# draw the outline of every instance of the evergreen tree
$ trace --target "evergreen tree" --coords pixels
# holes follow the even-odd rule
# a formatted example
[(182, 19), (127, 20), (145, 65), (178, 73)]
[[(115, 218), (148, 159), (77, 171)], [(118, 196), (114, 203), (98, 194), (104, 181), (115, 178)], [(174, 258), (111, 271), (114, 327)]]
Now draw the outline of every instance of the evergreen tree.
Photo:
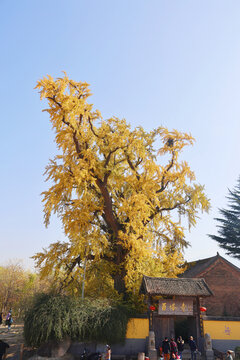
[(240, 259), (240, 177), (238, 178), (237, 184), (232, 191), (228, 189), (230, 195), (226, 197), (228, 200), (228, 209), (219, 209), (219, 211), (222, 216), (221, 218), (215, 218), (219, 225), (217, 225), (218, 232), (218, 236), (216, 235), (209, 235), (212, 239), (216, 240), (221, 248), (225, 249), (227, 254), (233, 257)]

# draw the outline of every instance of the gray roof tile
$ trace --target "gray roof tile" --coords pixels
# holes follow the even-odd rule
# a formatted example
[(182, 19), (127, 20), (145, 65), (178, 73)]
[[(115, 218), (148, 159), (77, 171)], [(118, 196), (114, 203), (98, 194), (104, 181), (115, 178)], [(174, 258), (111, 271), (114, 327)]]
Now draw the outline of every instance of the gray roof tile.
[(197, 296), (204, 297), (214, 295), (210, 289), (206, 283), (204, 279), (196, 278), (186, 279), (188, 278), (162, 278), (143, 276), (142, 285), (141, 283), (140, 293), (152, 295), (181, 296)]

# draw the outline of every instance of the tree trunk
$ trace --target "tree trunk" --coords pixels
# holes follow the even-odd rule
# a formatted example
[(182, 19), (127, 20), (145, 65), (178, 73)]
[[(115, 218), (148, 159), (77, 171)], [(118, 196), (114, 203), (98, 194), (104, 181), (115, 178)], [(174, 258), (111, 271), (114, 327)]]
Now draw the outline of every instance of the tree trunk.
[(116, 270), (113, 274), (114, 285), (114, 289), (120, 294), (126, 294), (125, 278), (126, 274), (125, 263), (126, 253), (123, 248), (119, 242), (119, 240), (114, 248), (115, 255), (114, 262), (116, 266)]
[(113, 278), (114, 282), (114, 289), (120, 294), (125, 294), (126, 292), (126, 288), (124, 278), (126, 274), (125, 271), (122, 271), (119, 273), (114, 274)]

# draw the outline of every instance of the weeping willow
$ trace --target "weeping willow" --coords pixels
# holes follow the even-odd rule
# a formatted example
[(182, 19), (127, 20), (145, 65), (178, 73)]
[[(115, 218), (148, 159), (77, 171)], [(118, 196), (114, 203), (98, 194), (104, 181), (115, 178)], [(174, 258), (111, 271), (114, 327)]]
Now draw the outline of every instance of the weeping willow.
[(31, 306), (26, 313), (24, 321), (24, 333), (25, 341), (28, 346), (33, 346), (37, 347), (50, 341), (61, 341), (67, 338), (80, 341), (88, 341), (114, 343), (120, 343), (124, 342), (126, 333), (128, 320), (133, 314), (132, 310), (124, 304), (118, 303), (113, 304), (106, 300), (93, 300), (87, 299), (83, 300), (63, 295), (56, 295), (42, 294), (36, 296)]

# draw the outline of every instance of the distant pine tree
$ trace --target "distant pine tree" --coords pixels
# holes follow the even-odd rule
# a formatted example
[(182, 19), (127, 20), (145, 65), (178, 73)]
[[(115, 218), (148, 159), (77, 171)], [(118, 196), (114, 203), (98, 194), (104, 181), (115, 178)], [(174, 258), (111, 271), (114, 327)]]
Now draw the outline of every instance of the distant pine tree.
[(240, 176), (235, 187), (232, 191), (228, 189), (230, 195), (226, 197), (228, 200), (228, 205), (229, 209), (219, 209), (219, 211), (222, 216), (221, 218), (215, 218), (219, 225), (217, 225), (218, 235), (208, 235), (214, 240), (216, 240), (221, 248), (225, 249), (227, 254), (235, 258), (240, 259)]

